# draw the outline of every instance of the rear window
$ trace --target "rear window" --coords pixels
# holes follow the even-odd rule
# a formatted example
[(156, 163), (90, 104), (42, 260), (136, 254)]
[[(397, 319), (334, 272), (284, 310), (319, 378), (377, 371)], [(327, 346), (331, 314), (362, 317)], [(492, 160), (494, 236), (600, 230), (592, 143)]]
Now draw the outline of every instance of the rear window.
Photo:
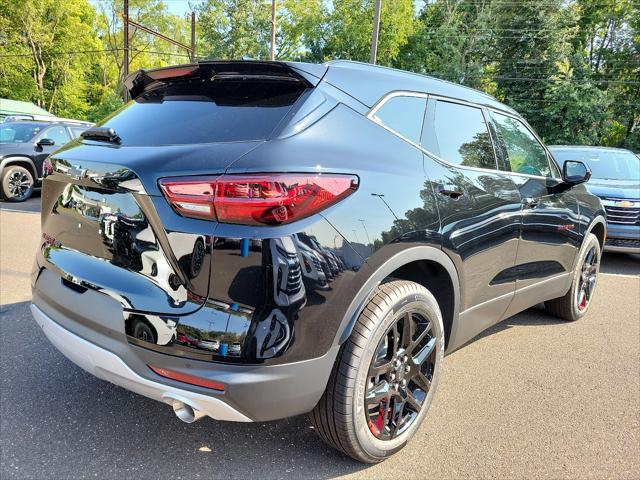
[(289, 111), (306, 88), (299, 82), (288, 80), (241, 77), (243, 78), (210, 81), (186, 80), (170, 83), (145, 93), (130, 102), (98, 125), (113, 128), (120, 138), (123, 145), (136, 146), (189, 144), (265, 140)]

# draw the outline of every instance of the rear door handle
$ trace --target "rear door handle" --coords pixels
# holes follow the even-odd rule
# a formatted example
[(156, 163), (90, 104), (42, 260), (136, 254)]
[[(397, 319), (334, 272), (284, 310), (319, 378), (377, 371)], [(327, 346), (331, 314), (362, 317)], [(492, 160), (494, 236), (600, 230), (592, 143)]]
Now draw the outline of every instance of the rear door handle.
[(535, 208), (538, 204), (539, 206), (539, 199), (533, 198), (524, 198), (522, 201), (524, 208)]
[(438, 184), (438, 192), (442, 195), (447, 196), (455, 200), (463, 196), (464, 192), (460, 190), (454, 185), (448, 185)]

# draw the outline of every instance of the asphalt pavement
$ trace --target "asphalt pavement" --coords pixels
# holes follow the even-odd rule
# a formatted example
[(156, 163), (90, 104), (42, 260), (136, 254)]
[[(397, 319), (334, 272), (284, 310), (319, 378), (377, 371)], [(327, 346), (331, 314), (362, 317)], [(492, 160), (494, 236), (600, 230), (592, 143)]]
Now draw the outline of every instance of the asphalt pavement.
[(536, 307), (494, 326), (465, 347), (446, 357), (444, 375), (429, 415), (411, 443), (399, 454), (377, 466), (363, 466), (326, 447), (315, 435), (306, 416), (268, 423), (237, 424), (204, 419), (189, 426), (176, 419), (168, 406), (149, 400), (91, 376), (67, 360), (48, 342), (29, 314), (29, 273), (39, 236), (38, 198), (22, 204), (0, 204), (0, 478), (133, 478), (137, 479), (192, 478), (470, 478), (640, 478), (640, 264), (638, 257), (605, 254), (596, 294), (588, 314), (576, 323), (561, 322)]

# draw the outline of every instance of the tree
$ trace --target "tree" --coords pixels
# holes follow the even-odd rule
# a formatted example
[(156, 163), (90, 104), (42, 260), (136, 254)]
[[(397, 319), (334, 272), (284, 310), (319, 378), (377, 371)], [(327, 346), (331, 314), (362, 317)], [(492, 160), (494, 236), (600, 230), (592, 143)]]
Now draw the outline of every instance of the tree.
[(483, 87), (483, 78), (485, 73), (486, 57), (493, 38), (491, 23), (493, 9), (491, 1), (463, 0), (464, 1), (446, 0), (426, 4), (419, 14), (417, 29), (402, 48), (398, 59), (394, 64), (400, 68), (427, 74), (474, 87)]
[[(324, 40), (321, 45), (315, 45), (314, 52), (314, 60), (322, 61), (335, 58), (355, 60), (365, 62), (369, 61), (374, 15), (374, 0), (334, 0), (333, 9), (328, 15), (325, 26), (326, 32)], [(390, 66), (398, 56), (402, 47), (406, 44), (416, 25), (413, 0), (395, 0), (392, 2), (384, 1), (381, 9), (379, 43), (377, 57), (377, 63)]]
[(198, 7), (198, 12), (200, 28), (201, 50), (207, 57), (215, 59), (236, 59), (244, 57), (259, 59), (268, 59), (271, 25), (271, 12), (270, 5), (264, 2), (252, 0), (207, 0)]
[[(99, 64), (100, 78), (103, 87), (96, 103), (102, 102), (104, 94), (109, 96), (109, 92), (114, 89), (120, 94), (122, 93), (124, 77), (124, 51), (123, 0), (103, 0), (99, 6), (99, 16), (98, 33), (106, 53)], [(155, 68), (177, 63), (185, 63), (190, 60), (186, 51), (146, 32), (130, 27), (129, 32), (129, 72), (142, 68)], [(187, 19), (169, 13), (166, 5), (160, 0), (129, 0), (129, 18), (143, 25), (168, 36), (186, 45), (190, 44), (190, 26)]]
[(11, 61), (2, 63), (0, 70), (0, 95), (18, 99), (33, 101), (51, 112), (66, 116), (82, 116), (90, 108), (86, 98), (91, 86), (88, 81), (93, 64), (91, 58), (76, 52), (92, 51), (99, 53), (101, 46), (95, 34), (95, 14), (87, 0), (68, 0), (64, 2), (53, 0), (26, 0), (21, 2), (2, 2), (0, 6), (3, 35), (3, 52), (13, 56)]

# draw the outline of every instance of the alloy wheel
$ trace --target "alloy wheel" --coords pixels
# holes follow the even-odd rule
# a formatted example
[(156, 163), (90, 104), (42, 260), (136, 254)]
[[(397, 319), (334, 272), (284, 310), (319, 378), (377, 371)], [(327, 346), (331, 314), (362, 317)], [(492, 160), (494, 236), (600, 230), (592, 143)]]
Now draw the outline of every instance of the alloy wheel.
[(593, 246), (586, 255), (581, 268), (579, 279), (578, 288), (576, 294), (576, 299), (578, 310), (583, 311), (587, 308), (593, 295), (597, 278), (598, 264), (598, 258), (596, 246)]
[(431, 386), (437, 358), (436, 351), (437, 339), (433, 330), (431, 321), (420, 314), (413, 312), (407, 312), (398, 317), (379, 342), (368, 372), (365, 396), (365, 411), (368, 417), (368, 425), (372, 435), (381, 440), (392, 440), (406, 431), (418, 417)]
[(20, 199), (24, 197), (30, 189), (32, 185), (32, 181), (27, 174), (21, 171), (14, 171), (9, 174), (8, 181), (8, 190), (12, 197)]

